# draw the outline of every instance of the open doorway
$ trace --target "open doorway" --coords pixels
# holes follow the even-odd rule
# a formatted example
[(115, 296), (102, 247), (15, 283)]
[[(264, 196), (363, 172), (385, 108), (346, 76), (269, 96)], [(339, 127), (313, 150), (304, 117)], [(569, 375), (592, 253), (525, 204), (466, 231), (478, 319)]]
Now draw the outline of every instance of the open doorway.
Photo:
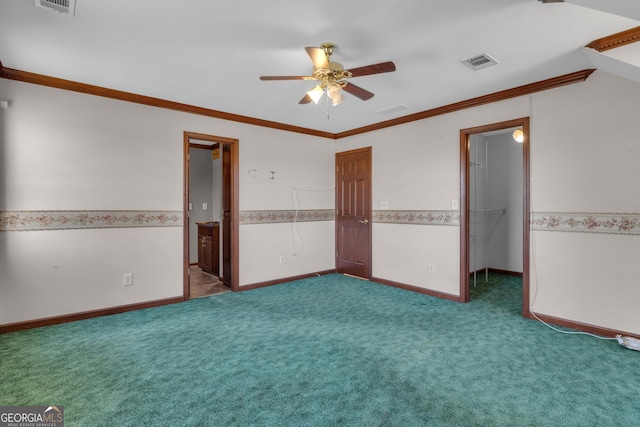
[[(529, 237), (530, 233), (529, 166), (529, 118), (522, 118), (473, 128), (460, 130), (461, 144), (461, 177), (460, 290), (460, 300), (467, 303), (470, 298), (470, 287), (479, 280), (487, 281), (489, 271), (522, 275), (522, 315), (529, 318)], [(522, 130), (522, 142), (516, 142), (511, 138), (514, 130)]]
[(222, 281), (222, 272), (220, 264), (222, 241), (220, 234), (220, 223), (222, 219), (222, 157), (219, 143), (213, 143), (209, 141), (198, 141), (191, 139), (189, 149), (189, 169), (190, 173), (189, 188), (189, 289), (189, 298), (196, 298), (230, 291), (229, 287)]
[(184, 299), (219, 293), (229, 290), (237, 291), (239, 287), (238, 274), (238, 232), (239, 224), (238, 201), (238, 140), (211, 135), (184, 132), (184, 265)]

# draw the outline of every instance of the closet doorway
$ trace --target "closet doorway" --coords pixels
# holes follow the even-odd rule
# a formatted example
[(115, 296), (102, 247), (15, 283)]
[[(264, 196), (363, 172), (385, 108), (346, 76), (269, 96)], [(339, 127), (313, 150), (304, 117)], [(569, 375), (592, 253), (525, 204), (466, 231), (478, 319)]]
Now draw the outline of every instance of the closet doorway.
[[(522, 274), (522, 316), (530, 317), (529, 286), (530, 193), (529, 170), (529, 117), (514, 120), (467, 129), (460, 130), (461, 149), (460, 166), (461, 171), (460, 236), (460, 300), (468, 303), (470, 286), (487, 279), (489, 271), (517, 275)], [(522, 142), (515, 141), (512, 134), (516, 130), (522, 131)]]
[[(184, 272), (183, 279), (184, 299), (199, 296), (209, 288), (211, 293), (227, 290), (239, 291), (238, 271), (239, 267), (238, 257), (239, 251), (239, 217), (238, 140), (224, 137), (188, 132), (184, 132)], [(198, 289), (198, 294), (191, 295), (193, 281), (206, 285), (204, 289)]]

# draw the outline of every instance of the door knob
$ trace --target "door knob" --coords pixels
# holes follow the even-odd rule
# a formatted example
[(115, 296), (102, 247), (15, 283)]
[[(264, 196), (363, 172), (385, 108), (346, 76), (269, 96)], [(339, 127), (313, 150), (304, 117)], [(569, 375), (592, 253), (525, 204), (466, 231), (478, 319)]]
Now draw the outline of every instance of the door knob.
[(358, 221), (362, 224), (368, 224), (369, 220), (368, 222), (368, 219), (363, 219), (365, 220), (360, 220)]

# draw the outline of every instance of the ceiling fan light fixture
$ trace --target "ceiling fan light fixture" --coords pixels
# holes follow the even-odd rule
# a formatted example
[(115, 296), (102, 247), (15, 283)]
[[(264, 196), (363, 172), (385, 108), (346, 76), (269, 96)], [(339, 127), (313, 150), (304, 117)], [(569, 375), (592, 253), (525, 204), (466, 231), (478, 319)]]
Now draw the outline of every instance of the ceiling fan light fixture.
[(314, 88), (307, 92), (307, 94), (312, 100), (317, 105), (324, 92), (324, 90), (321, 85), (316, 85)]
[(342, 86), (337, 82), (333, 81), (327, 85), (327, 93), (328, 97), (332, 100), (332, 105), (335, 106), (339, 105), (343, 100), (342, 90)]

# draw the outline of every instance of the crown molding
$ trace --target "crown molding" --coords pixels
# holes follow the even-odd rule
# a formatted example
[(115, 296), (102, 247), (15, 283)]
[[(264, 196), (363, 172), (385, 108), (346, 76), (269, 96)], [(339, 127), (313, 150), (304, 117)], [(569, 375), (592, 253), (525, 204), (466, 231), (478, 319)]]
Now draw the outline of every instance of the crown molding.
[(4, 67), (0, 61), (0, 77), (13, 80), (45, 86), (119, 100), (156, 107), (242, 123), (292, 132), (333, 139), (336, 136), (332, 133), (249, 117), (166, 100), (82, 83)]
[(622, 46), (640, 41), (640, 27), (635, 27), (628, 30), (604, 37), (593, 41), (585, 46), (587, 47), (601, 52), (617, 48)]
[(337, 139), (382, 129), (450, 113), (470, 108), (488, 104), (558, 87), (584, 81), (596, 70), (594, 69), (587, 69), (576, 72), (567, 74), (537, 82), (463, 101), (401, 117), (340, 133), (336, 134)]
[(0, 61), (0, 78), (4, 78), (29, 83), (98, 96), (167, 109), (247, 124), (332, 139), (338, 139), (408, 123), (500, 101), (584, 81), (593, 73), (596, 69), (587, 69), (478, 97), (436, 108), (389, 120), (335, 134), (327, 132), (239, 115), (160, 99), (52, 77), (4, 67)]

